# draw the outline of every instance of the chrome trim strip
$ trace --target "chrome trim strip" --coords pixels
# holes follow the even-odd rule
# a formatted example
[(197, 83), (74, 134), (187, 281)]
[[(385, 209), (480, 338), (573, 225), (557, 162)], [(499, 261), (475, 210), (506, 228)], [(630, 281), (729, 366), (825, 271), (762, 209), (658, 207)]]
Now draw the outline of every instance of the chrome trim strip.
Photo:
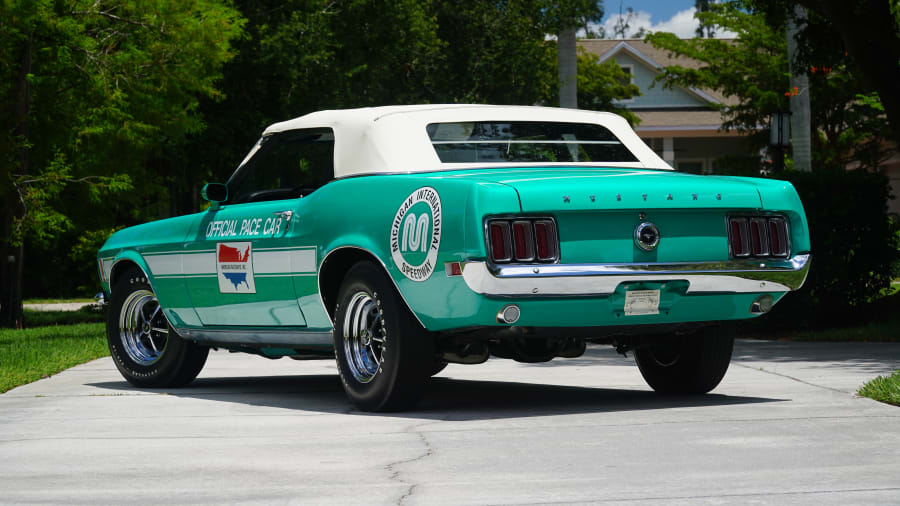
[(206, 342), (213, 343), (227, 343), (252, 345), (296, 347), (309, 346), (333, 346), (333, 332), (298, 330), (252, 330), (175, 328), (176, 332), (185, 339), (202, 343)]
[(463, 262), (461, 266), (465, 282), (474, 291), (481, 294), (500, 297), (521, 296), (539, 297), (558, 296), (610, 296), (621, 283), (646, 281), (651, 282), (683, 280), (690, 282), (686, 293), (738, 293), (783, 292), (799, 289), (806, 280), (812, 255), (802, 254), (789, 259), (735, 260), (719, 262), (695, 262), (640, 264), (538, 264), (497, 266), (481, 261)]

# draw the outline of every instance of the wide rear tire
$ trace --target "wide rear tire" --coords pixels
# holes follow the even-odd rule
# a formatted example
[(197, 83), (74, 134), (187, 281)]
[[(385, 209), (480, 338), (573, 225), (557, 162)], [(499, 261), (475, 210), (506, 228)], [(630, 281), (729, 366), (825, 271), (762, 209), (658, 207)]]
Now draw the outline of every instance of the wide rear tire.
[(635, 350), (635, 359), (642, 375), (646, 381), (656, 392), (666, 394), (704, 394), (715, 388), (720, 382), (727, 371), (732, 355), (734, 339), (732, 335), (716, 335), (716, 329), (708, 329), (692, 335), (660, 338)]
[(425, 385), (432, 371), (434, 347), (433, 339), (414, 317), (382, 270), (373, 262), (362, 262), (353, 266), (347, 273), (339, 291), (335, 313), (334, 338), (337, 366), (344, 389), (350, 401), (363, 411), (396, 411), (408, 409), (415, 405), (424, 393)]
[(121, 274), (112, 289), (112, 295), (107, 320), (107, 334), (109, 350), (117, 369), (128, 382), (139, 387), (181, 387), (193, 381), (202, 369), (208, 356), (209, 348), (181, 339), (170, 326), (151, 287), (142, 271), (135, 267)]

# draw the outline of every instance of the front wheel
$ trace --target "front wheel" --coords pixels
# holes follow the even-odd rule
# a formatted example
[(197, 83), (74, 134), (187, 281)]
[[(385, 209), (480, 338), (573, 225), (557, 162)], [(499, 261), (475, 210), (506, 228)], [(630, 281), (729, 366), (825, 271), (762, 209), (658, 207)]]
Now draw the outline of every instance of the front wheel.
[(692, 335), (684, 336), (671, 336), (657, 339), (635, 350), (635, 360), (644, 379), (656, 392), (668, 394), (704, 394), (715, 388), (723, 378), (729, 366), (733, 349), (734, 338), (730, 335), (715, 335), (715, 329), (708, 329)]
[(107, 334), (109, 350), (117, 369), (128, 382), (139, 387), (177, 387), (187, 385), (199, 374), (207, 359), (209, 348), (181, 339), (169, 325), (157, 298), (143, 273), (138, 269), (133, 269), (120, 275), (113, 288), (107, 323)]
[(334, 340), (338, 370), (347, 396), (359, 409), (366, 411), (395, 411), (411, 408), (421, 397), (433, 363), (433, 339), (414, 318), (382, 271), (372, 262), (360, 262), (348, 271), (340, 288), (335, 313)]

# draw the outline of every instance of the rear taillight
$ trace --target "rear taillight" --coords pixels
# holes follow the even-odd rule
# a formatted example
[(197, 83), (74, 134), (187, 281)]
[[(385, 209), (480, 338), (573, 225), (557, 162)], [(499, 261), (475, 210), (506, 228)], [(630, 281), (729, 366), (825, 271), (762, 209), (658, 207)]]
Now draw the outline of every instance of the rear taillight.
[(489, 229), (492, 259), (496, 262), (507, 262), (512, 259), (511, 248), (510, 227), (508, 222), (497, 221), (489, 224)]
[(559, 256), (558, 247), (558, 241), (555, 222), (547, 218), (542, 220), (536, 220), (534, 223), (537, 248), (537, 258), (542, 261), (546, 261), (550, 262), (558, 260)]
[(489, 254), (492, 261), (496, 263), (526, 263), (530, 262), (551, 263), (557, 261), (559, 249), (555, 223), (551, 218), (518, 218), (516, 219), (493, 219), (488, 222), (488, 242), (490, 249)]
[(783, 217), (774, 216), (728, 217), (728, 226), (729, 244), (732, 256), (740, 258), (751, 257), (787, 257), (789, 253), (789, 244), (787, 222)]
[(770, 218), (768, 221), (771, 255), (779, 257), (787, 257), (789, 253), (788, 233), (786, 221), (782, 218)]

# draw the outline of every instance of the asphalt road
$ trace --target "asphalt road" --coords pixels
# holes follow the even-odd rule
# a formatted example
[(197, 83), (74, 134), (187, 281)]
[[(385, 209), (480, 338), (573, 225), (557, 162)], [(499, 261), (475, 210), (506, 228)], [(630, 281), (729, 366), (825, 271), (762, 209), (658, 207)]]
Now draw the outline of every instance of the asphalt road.
[(298, 362), (216, 352), (193, 387), (173, 391), (137, 390), (123, 381), (109, 359), (98, 360), (0, 395), (0, 503), (165, 504), (245, 502), (267, 504), (559, 504), (584, 503), (657, 504), (900, 504), (900, 408), (853, 396), (860, 383), (900, 367), (900, 344), (824, 344), (739, 341), (731, 368), (717, 391), (699, 398), (657, 396), (646, 388), (634, 363), (605, 348), (591, 348), (584, 357), (531, 366), (496, 359), (479, 366), (450, 365), (433, 383), (418, 411), (376, 416), (355, 411), (347, 404), (331, 361)]

